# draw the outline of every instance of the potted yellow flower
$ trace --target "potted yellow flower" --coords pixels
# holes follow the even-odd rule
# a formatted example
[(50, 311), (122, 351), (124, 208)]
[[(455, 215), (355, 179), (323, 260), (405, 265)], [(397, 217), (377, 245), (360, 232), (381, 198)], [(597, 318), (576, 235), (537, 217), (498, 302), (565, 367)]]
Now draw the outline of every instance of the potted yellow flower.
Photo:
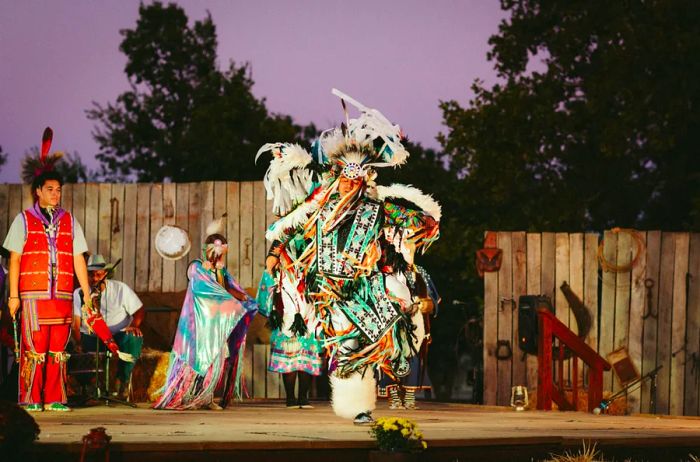
[(417, 460), (416, 455), (427, 448), (427, 443), (423, 440), (423, 436), (414, 422), (408, 419), (392, 417), (380, 418), (371, 426), (370, 434), (376, 439), (379, 451), (370, 451), (370, 462), (391, 461), (408, 461)]

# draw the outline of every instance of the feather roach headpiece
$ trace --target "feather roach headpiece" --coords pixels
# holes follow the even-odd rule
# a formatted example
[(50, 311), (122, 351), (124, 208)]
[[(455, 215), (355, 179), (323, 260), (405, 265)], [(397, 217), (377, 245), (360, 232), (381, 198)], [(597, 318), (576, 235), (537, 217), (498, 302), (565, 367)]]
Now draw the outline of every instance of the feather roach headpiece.
[[(402, 135), (400, 127), (391, 123), (382, 113), (375, 109), (369, 108), (351, 97), (334, 88), (331, 92), (340, 98), (345, 115), (346, 122), (339, 128), (333, 128), (322, 133), (319, 142), (324, 155), (328, 160), (334, 173), (350, 179), (365, 177), (372, 174), (372, 170), (377, 167), (396, 167), (405, 163), (409, 155), (401, 143)], [(356, 119), (349, 119), (346, 102), (357, 108), (360, 112), (360, 116)]]
[(222, 216), (209, 222), (206, 228), (206, 235), (207, 237), (214, 234), (225, 234), (225, 220), (227, 216), (227, 213), (224, 213)]
[(31, 184), (35, 178), (43, 173), (55, 170), (55, 165), (63, 156), (63, 152), (57, 152), (49, 153), (53, 137), (53, 130), (48, 126), (43, 133), (41, 148), (38, 157), (29, 155), (25, 157), (22, 163), (22, 178), (25, 183)]

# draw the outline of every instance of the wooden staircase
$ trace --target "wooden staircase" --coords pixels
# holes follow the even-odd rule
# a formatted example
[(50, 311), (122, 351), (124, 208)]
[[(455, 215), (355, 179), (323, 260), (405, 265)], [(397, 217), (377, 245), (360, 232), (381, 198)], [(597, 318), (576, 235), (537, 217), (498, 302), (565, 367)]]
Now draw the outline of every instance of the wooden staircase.
[[(539, 330), (538, 337), (538, 374), (537, 409), (544, 410), (552, 410), (552, 402), (556, 403), (560, 410), (577, 410), (578, 392), (579, 358), (589, 367), (588, 376), (588, 411), (592, 412), (602, 402), (603, 382), (603, 372), (611, 369), (610, 364), (565, 325), (546, 307), (537, 308)], [(571, 353), (571, 369), (572, 403), (566, 397), (564, 382), (564, 366), (565, 354), (567, 350)], [(554, 339), (558, 340), (559, 348), (553, 349)], [(556, 383), (554, 379), (554, 370), (555, 360), (556, 364)], [(553, 358), (555, 350), (557, 358)]]

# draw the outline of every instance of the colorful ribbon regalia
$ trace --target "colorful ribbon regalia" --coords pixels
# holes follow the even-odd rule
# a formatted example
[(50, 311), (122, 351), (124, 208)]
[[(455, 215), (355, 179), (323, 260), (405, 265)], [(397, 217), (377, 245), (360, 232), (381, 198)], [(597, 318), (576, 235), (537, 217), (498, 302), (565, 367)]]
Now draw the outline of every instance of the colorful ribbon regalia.
[(305, 248), (304, 240), (293, 238), (281, 247), (279, 243), (273, 244), (271, 252), (281, 252), (277, 256), (281, 263), (273, 274), (265, 272), (260, 282), (257, 299), (260, 305), (260, 313), (268, 319), (268, 325), (272, 330), (270, 343), (271, 353), (268, 370), (281, 373), (303, 372), (318, 377), (322, 372), (322, 327), (313, 304), (307, 300), (303, 288), (304, 281), (299, 278), (302, 274), (288, 269), (298, 253)]
[[(379, 186), (375, 184), (376, 168), (402, 165), (409, 156), (401, 143), (400, 127), (392, 124), (377, 110), (369, 108), (336, 90), (332, 92), (340, 97), (344, 108), (346, 100), (362, 112), (358, 119), (346, 118), (346, 123), (322, 133), (309, 153), (298, 145), (281, 143), (265, 144), (257, 154), (270, 151), (273, 157), (265, 177), (268, 199), (274, 199), (273, 212), (282, 217), (268, 229), (266, 236), (269, 241), (278, 242), (281, 275), (276, 282), (276, 292), (312, 303), (323, 330), (324, 345), (329, 356), (334, 411), (342, 417), (351, 418), (372, 412), (376, 401), (375, 368), (392, 377), (409, 373), (409, 358), (417, 353), (413, 319), (416, 306), (404, 273), (412, 268), (415, 250), (423, 251), (439, 237), (440, 207), (434, 199), (415, 188), (403, 185)], [(385, 255), (390, 247), (404, 261), (404, 265), (386, 264)], [(408, 254), (410, 262), (406, 261), (401, 252)]]

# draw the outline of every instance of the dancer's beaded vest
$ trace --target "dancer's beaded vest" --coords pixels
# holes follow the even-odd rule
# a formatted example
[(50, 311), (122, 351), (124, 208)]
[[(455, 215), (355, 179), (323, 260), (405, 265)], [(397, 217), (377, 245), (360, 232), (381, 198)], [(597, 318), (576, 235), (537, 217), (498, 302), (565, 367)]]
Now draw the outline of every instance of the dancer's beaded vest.
[(23, 215), (26, 229), (26, 239), (20, 263), (19, 293), (23, 300), (48, 300), (53, 299), (72, 300), (73, 290), (73, 221), (70, 213), (60, 210), (54, 222), (47, 228), (42, 220), (38, 218), (29, 210), (24, 210)]

